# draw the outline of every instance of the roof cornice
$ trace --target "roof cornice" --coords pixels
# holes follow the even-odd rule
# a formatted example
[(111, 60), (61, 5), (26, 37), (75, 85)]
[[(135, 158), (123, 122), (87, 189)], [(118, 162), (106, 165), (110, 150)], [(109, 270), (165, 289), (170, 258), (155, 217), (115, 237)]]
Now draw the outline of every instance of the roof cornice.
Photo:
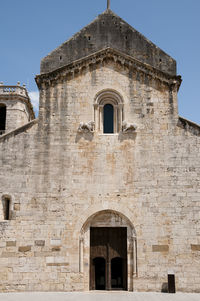
[(98, 63), (102, 62), (108, 58), (113, 60), (114, 62), (119, 63), (124, 66), (129, 68), (134, 69), (151, 77), (157, 79), (170, 85), (176, 85), (178, 90), (182, 81), (180, 76), (173, 76), (167, 73), (161, 71), (132, 57), (117, 50), (109, 47), (101, 50), (83, 58), (75, 61), (67, 65), (52, 71), (48, 73), (44, 73), (37, 75), (35, 79), (39, 89), (42, 83), (49, 85), (58, 81), (67, 79), (70, 75), (74, 75), (80, 73), (84, 69), (92, 65), (98, 64)]
[[(27, 92), (25, 88), (16, 86), (1, 86), (0, 96), (0, 100), (4, 101), (11, 100), (15, 100), (24, 102), (27, 106), (30, 116), (32, 120), (35, 119), (35, 115), (32, 104), (31, 103), (30, 99)], [(15, 92), (10, 92), (6, 90), (7, 89), (15, 89), (13, 88), (24, 89), (24, 94), (20, 94), (14, 91)], [(1, 92), (4, 90), (5, 89), (5, 92)]]

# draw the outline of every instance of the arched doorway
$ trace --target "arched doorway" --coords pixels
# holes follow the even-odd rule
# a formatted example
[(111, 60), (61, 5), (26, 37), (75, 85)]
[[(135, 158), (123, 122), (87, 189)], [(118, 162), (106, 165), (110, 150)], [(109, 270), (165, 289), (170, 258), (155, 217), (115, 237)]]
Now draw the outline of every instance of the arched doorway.
[[(84, 289), (87, 290), (103, 289), (108, 290), (126, 290), (133, 291), (133, 285), (134, 277), (137, 277), (137, 245), (135, 229), (129, 219), (122, 214), (113, 210), (104, 210), (95, 213), (88, 218), (82, 227), (79, 244), (79, 269), (82, 274), (83, 272), (84, 282)], [(103, 283), (104, 274), (105, 270), (105, 287)], [(99, 283), (96, 279), (102, 277)], [(103, 260), (98, 258), (105, 258)]]
[[(112, 290), (116, 289), (127, 290), (127, 227), (91, 227), (90, 230), (90, 290), (99, 289)], [(100, 278), (103, 279), (103, 273), (105, 273), (105, 283), (101, 282), (101, 286), (96, 285)], [(100, 256), (102, 257), (100, 261)]]

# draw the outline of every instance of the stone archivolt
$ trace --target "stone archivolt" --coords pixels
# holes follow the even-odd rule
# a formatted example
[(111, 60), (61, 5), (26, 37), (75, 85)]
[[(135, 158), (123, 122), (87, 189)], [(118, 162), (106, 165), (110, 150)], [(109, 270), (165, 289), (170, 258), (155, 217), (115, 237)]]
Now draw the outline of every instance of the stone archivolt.
[(116, 133), (120, 132), (123, 120), (123, 111), (124, 101), (122, 96), (116, 91), (112, 89), (101, 90), (95, 97), (94, 102), (94, 106), (95, 126), (95, 130), (99, 132), (99, 133), (103, 133), (103, 109), (106, 104), (110, 104), (113, 106), (114, 110), (114, 120), (113, 128), (114, 126), (113, 132)]

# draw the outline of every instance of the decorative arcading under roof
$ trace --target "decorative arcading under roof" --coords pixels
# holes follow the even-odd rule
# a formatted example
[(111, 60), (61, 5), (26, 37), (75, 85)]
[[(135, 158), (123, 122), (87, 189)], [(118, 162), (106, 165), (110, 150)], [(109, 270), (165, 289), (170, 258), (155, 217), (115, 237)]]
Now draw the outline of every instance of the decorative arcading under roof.
[(46, 85), (50, 85), (57, 82), (61, 80), (65, 80), (69, 78), (69, 76), (74, 76), (81, 72), (82, 70), (91, 66), (92, 65), (98, 64), (106, 60), (106, 59), (110, 59), (117, 63), (119, 63), (123, 66), (137, 71), (147, 75), (152, 78), (154, 78), (169, 85), (176, 85), (178, 90), (182, 81), (180, 76), (173, 76), (167, 73), (161, 71), (147, 64), (143, 63), (138, 60), (115, 49), (109, 47), (102, 50), (94, 53), (88, 56), (73, 62), (65, 66), (55, 70), (48, 73), (44, 73), (36, 76), (36, 83), (40, 89), (42, 83), (45, 83)]

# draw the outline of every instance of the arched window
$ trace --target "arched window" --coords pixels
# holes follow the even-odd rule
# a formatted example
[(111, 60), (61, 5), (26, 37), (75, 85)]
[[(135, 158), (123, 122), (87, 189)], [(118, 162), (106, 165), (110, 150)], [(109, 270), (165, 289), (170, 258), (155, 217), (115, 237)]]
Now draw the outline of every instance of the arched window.
[(6, 105), (2, 104), (0, 104), (0, 135), (4, 134), (5, 133), (6, 125)]
[(114, 112), (113, 105), (111, 104), (106, 104), (105, 106), (104, 104), (103, 113), (104, 124), (103, 129), (103, 133), (114, 133), (114, 123), (113, 125), (114, 119)]
[(2, 203), (3, 215), (3, 219), (5, 220), (9, 220), (10, 218), (10, 209), (11, 201), (10, 197), (4, 196), (2, 199)]
[(95, 100), (94, 106), (95, 126), (95, 130), (103, 134), (112, 134), (117, 133), (121, 131), (123, 119), (124, 119), (123, 114), (123, 99), (119, 93), (113, 90), (104, 90), (102, 91), (96, 95)]

